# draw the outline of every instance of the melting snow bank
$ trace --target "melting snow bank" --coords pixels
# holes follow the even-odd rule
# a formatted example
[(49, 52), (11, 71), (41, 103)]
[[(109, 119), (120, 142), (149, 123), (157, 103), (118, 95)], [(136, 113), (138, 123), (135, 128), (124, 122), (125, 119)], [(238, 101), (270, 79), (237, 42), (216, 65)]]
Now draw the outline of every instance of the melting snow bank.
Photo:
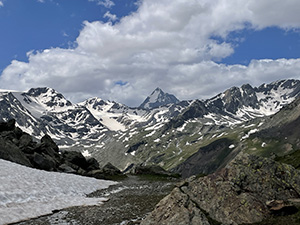
[(101, 180), (70, 174), (52, 172), (48, 172), (30, 168), (24, 166), (0, 159), (0, 224), (10, 223), (32, 218), (51, 213), (55, 210), (73, 206), (86, 205), (96, 205), (101, 203), (107, 199), (103, 198), (86, 198), (85, 195), (100, 189), (104, 189), (117, 182)]

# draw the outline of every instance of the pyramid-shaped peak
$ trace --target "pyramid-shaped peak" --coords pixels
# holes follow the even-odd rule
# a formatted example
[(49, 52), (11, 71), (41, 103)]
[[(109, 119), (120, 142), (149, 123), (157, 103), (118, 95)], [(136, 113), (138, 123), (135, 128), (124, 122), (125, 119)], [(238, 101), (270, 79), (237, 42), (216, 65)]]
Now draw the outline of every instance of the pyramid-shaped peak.
[(163, 92), (161, 88), (159, 87), (158, 87), (152, 92)]
[(151, 95), (146, 98), (144, 102), (140, 105), (140, 108), (149, 109), (157, 108), (157, 107), (169, 104), (175, 104), (179, 102), (179, 101), (174, 95), (163, 92), (161, 88), (157, 87), (151, 94)]

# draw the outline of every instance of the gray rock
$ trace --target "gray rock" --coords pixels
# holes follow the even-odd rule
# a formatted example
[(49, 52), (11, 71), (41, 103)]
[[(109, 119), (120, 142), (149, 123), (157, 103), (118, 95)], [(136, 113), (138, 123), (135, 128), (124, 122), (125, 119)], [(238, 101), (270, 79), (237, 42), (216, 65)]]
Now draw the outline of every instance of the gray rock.
[(65, 161), (69, 162), (81, 168), (85, 169), (89, 166), (86, 159), (80, 152), (70, 151), (64, 151), (62, 154), (63, 157)]
[(105, 179), (105, 175), (104, 175), (102, 170), (98, 169), (100, 170), (95, 170), (89, 171), (85, 174), (88, 176), (93, 177), (99, 179)]
[(33, 167), (32, 165), (24, 153), (11, 141), (4, 139), (1, 135), (0, 138), (0, 158), (6, 160), (24, 165), (29, 167)]
[(59, 149), (55, 142), (54, 142), (50, 136), (46, 134), (47, 135), (45, 135), (42, 137), (41, 142), (45, 147), (48, 147), (56, 151), (57, 153)]
[(87, 170), (89, 171), (91, 170), (95, 170), (100, 169), (98, 161), (94, 158), (89, 158), (85, 161), (87, 161), (88, 166)]
[(65, 164), (61, 164), (58, 168), (61, 172), (70, 173), (74, 173), (75, 175), (76, 171), (77, 170), (75, 170), (71, 167)]
[(182, 192), (179, 188), (175, 188), (168, 196), (161, 200), (154, 210), (146, 219), (141, 222), (141, 225), (158, 225), (156, 224), (165, 225), (210, 225), (205, 215), (196, 205), (196, 204), (189, 200), (189, 196)]
[[(160, 207), (160, 210), (154, 210), (146, 219), (142, 224), (165, 224), (172, 223), (172, 217), (164, 217), (163, 215), (177, 214), (178, 218), (185, 218), (189, 217), (191, 211), (199, 209), (205, 213), (207, 219), (212, 219), (225, 224), (245, 224), (259, 222), (271, 215), (271, 211), (266, 202), (274, 199), (279, 200), (286, 201), (300, 197), (300, 172), (291, 166), (285, 164), (281, 164), (270, 159), (249, 155), (241, 152), (237, 157), (224, 168), (214, 174), (184, 182), (170, 195), (165, 198), (163, 203), (159, 203), (169, 207)], [(185, 210), (171, 209), (177, 204), (181, 204), (183, 201), (186, 205), (195, 204), (190, 211)], [(183, 194), (179, 195), (179, 189)], [(188, 224), (194, 224), (189, 222)]]
[(13, 131), (15, 128), (15, 122), (17, 122), (13, 119), (12, 119), (7, 122), (0, 122), (0, 132), (5, 131)]
[(106, 175), (113, 176), (117, 175), (121, 175), (123, 173), (120, 170), (110, 163), (108, 163), (102, 168), (102, 172)]
[(35, 167), (41, 169), (49, 171), (55, 171), (56, 169), (56, 162), (51, 157), (44, 154), (40, 154), (35, 152), (32, 157), (32, 162)]

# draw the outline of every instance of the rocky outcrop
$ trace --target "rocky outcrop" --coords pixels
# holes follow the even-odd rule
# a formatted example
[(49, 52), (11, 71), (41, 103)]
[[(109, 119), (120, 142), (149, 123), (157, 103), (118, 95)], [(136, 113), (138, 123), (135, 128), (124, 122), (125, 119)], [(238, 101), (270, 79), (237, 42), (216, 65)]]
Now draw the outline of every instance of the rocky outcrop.
[(269, 159), (243, 153), (239, 153), (235, 159), (224, 168), (215, 173), (205, 177), (199, 178), (193, 177), (183, 182), (174, 189), (171, 194), (166, 197), (159, 203), (151, 214), (141, 223), (142, 225), (159, 224), (184, 224), (188, 225), (205, 224), (245, 224), (259, 222), (273, 214), (275, 210), (284, 210), (288, 215), (296, 212), (297, 208), (293, 206), (293, 202), (298, 202), (300, 197), (300, 172), (289, 165), (279, 163)]
[(15, 122), (14, 120), (10, 120), (10, 121), (6, 123), (4, 122), (0, 122), (0, 158), (3, 159), (11, 161), (27, 166), (32, 167), (32, 165), (28, 158), (26, 157), (25, 152), (21, 151), (20, 148), (24, 149), (24, 144), (27, 145), (23, 142), (28, 142), (28, 147), (31, 141), (25, 140), (26, 138), (21, 130), (15, 127)]
[(71, 173), (98, 178), (105, 178), (107, 174), (122, 174), (119, 170), (111, 165), (108, 165), (100, 170), (99, 164), (96, 159), (92, 158), (86, 159), (80, 152), (68, 151), (59, 151), (59, 148), (49, 135), (44, 135), (39, 143), (35, 142), (31, 136), (15, 126), (15, 120), (10, 120), (7, 122), (0, 122), (0, 158), (30, 167), (49, 171), (53, 171)]
[(104, 167), (100, 169), (96, 169), (88, 172), (87, 175), (88, 176), (94, 177), (100, 179), (112, 179), (117, 177), (120, 178), (125, 178), (126, 176), (127, 175), (123, 175), (121, 171), (113, 165), (111, 163), (107, 163)]
[(151, 175), (158, 176), (175, 177), (179, 177), (180, 175), (176, 173), (174, 173), (167, 171), (161, 167), (157, 165), (145, 165), (141, 164), (137, 165), (132, 164), (126, 168), (123, 172), (123, 173), (135, 175)]

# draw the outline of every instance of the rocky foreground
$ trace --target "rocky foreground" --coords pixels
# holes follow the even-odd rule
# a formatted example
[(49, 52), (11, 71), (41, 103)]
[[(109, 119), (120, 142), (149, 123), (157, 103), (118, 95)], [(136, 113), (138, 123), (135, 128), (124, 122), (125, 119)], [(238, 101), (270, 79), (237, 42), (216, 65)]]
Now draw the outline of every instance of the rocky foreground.
[[(236, 158), (223, 169), (206, 177), (197, 178), (191, 177), (179, 185), (157, 205), (155, 209), (141, 224), (146, 225), (158, 224), (162, 225), (166, 224), (171, 225), (192, 225), (231, 224), (243, 224), (258, 223), (276, 215), (286, 216), (297, 213), (300, 200), (300, 172), (291, 166), (279, 163), (272, 160), (242, 153), (240, 153)], [(300, 218), (296, 218), (297, 222), (287, 220), (283, 223), (277, 224), (299, 224)]]
[(140, 224), (143, 218), (152, 211), (157, 203), (164, 197), (171, 192), (177, 181), (169, 178), (156, 176), (129, 176), (115, 185), (111, 186), (107, 189), (97, 191), (89, 195), (89, 197), (102, 197), (109, 198), (109, 200), (98, 206), (87, 206), (73, 207), (58, 211), (50, 215), (14, 224), (16, 225), (62, 225), (60, 224), (69, 225), (120, 225), (118, 224), (127, 225)]

